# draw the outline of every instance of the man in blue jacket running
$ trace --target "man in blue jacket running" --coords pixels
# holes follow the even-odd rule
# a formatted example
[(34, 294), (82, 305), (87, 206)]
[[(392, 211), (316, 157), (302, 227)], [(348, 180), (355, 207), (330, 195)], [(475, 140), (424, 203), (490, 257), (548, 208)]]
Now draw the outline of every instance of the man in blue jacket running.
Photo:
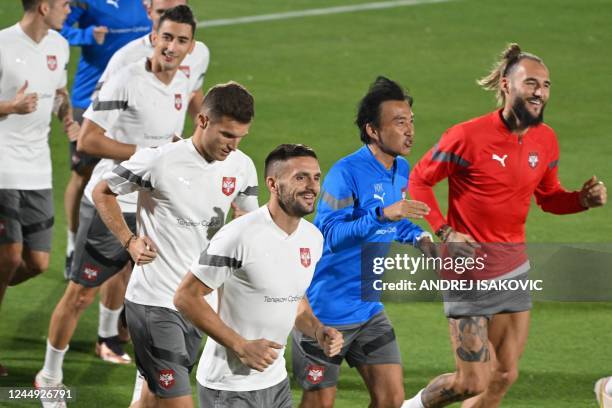
[(384, 77), (378, 77), (360, 102), (356, 122), (364, 146), (334, 164), (325, 178), (314, 223), (322, 231), (325, 241), (322, 258), (318, 263), (307, 295), (315, 314), (324, 324), (340, 330), (344, 334), (345, 343), (340, 355), (332, 358), (326, 357), (315, 340), (295, 330), (293, 334), (292, 356), (294, 377), (303, 389), (301, 407), (333, 406), (341, 362), (345, 357), (350, 367), (356, 367), (368, 387), (373, 407), (400, 407), (404, 400), (403, 379), (400, 353), (392, 326), (380, 301), (363, 301), (362, 294), (361, 258), (363, 244), (380, 243), (380, 247), (385, 248), (393, 241), (420, 246), (431, 241), (431, 235), (407, 219), (420, 219), (430, 211), (426, 204), (406, 199), (410, 164), (402, 157), (410, 152), (414, 136), (412, 98), (396, 83)]

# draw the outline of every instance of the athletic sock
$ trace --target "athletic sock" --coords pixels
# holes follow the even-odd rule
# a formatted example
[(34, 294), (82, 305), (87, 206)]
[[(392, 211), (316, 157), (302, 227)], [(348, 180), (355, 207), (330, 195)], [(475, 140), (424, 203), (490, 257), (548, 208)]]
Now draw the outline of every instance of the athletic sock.
[(140, 400), (142, 388), (143, 388), (144, 378), (137, 369), (136, 372), (136, 376), (133, 393), (132, 398), (130, 405), (134, 404), (135, 402)]
[(607, 383), (606, 382), (605, 392), (607, 395), (612, 397), (612, 377), (609, 377)]
[(42, 370), (43, 375), (48, 378), (54, 381), (61, 382), (63, 378), (63, 373), (62, 369), (64, 356), (67, 351), (69, 347), (68, 345), (64, 350), (59, 350), (53, 347), (47, 338), (47, 344), (44, 364)]
[(421, 389), (415, 396), (409, 400), (405, 400), (401, 408), (425, 408), (423, 404), (422, 405), (421, 395), (424, 390), (425, 389)]
[(75, 242), (75, 237), (76, 233), (72, 231), (68, 230), (67, 231), (67, 241), (66, 252), (66, 256), (70, 256), (74, 250)]
[(112, 310), (106, 307), (100, 302), (99, 305), (99, 319), (98, 336), (104, 338), (118, 336), (118, 325), (119, 317), (123, 308), (123, 306), (116, 310)]

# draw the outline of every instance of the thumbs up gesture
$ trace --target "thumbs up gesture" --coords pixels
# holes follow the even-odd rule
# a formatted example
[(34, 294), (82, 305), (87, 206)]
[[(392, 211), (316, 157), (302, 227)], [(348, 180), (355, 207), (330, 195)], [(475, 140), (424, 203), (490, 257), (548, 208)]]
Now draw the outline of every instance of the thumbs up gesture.
[(26, 80), (23, 86), (18, 90), (14, 99), (12, 103), (14, 113), (19, 114), (28, 114), (36, 110), (37, 105), (38, 97), (36, 93), (25, 93), (28, 86), (28, 81)]
[(607, 201), (607, 190), (605, 184), (601, 181), (598, 180), (596, 176), (592, 176), (591, 178), (584, 183), (580, 192), (580, 202), (583, 207), (586, 208), (596, 207), (605, 205)]

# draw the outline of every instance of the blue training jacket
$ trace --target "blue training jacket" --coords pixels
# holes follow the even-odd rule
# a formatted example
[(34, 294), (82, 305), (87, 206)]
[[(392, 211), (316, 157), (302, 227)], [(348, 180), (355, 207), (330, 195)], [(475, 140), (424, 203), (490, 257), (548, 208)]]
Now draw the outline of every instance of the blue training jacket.
[(382, 209), (404, 198), (408, 190), (409, 164), (403, 157), (397, 157), (391, 169), (387, 170), (374, 156), (366, 145), (362, 148), (336, 162), (329, 171), (324, 181), (314, 223), (321, 231), (325, 239), (323, 254), (316, 267), (315, 273), (307, 295), (315, 315), (325, 324), (336, 325), (363, 323), (384, 309), (381, 302), (363, 302), (361, 296), (361, 245), (365, 243), (390, 243), (394, 241), (414, 244), (423, 231), (420, 227), (405, 219), (394, 222), (380, 219)]
[[(71, 12), (68, 16), (61, 31), (62, 35), (66, 38), (71, 46), (81, 46), (81, 55), (74, 79), (71, 99), (74, 107), (85, 109), (89, 106), (94, 89), (108, 62), (115, 52), (129, 42), (146, 34), (151, 31), (151, 22), (148, 17), (142, 0), (71, 0)], [(94, 26), (106, 26), (109, 30), (102, 45), (97, 44), (93, 35)], [(79, 27), (72, 27), (77, 23)]]

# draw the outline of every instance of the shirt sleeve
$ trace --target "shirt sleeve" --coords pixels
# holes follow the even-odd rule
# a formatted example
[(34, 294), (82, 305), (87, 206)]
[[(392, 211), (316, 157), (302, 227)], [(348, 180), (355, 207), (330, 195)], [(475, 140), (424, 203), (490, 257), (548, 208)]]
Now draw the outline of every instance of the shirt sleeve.
[(65, 42), (62, 40), (64, 48), (65, 63), (63, 68), (62, 75), (62, 76), (58, 85), (57, 89), (65, 88), (67, 86), (67, 82), (68, 68), (70, 56), (70, 52), (69, 43)]
[(536, 202), (544, 211), (556, 214), (568, 214), (580, 212), (586, 210), (580, 203), (579, 195), (579, 191), (568, 191), (563, 188), (558, 178), (559, 149), (556, 137), (554, 137), (550, 147), (552, 152), (551, 160), (547, 165), (546, 170), (534, 193), (535, 194)]
[(0, 47), (0, 93), (2, 92), (2, 88), (1, 86), (2, 82), (1, 80), (2, 78), (3, 72), (2, 67), (3, 69), (2, 58), (2, 50)]
[(398, 221), (394, 240), (401, 243), (407, 244), (416, 245), (418, 241), (424, 233), (423, 229), (421, 227), (407, 219), (403, 219)]
[(119, 56), (119, 52), (116, 52), (111, 58), (110, 60), (96, 84), (92, 98), (93, 100), (97, 99), (100, 91), (105, 82), (107, 82), (109, 78), (113, 73), (117, 71), (122, 63), (121, 59)]
[(199, 257), (192, 265), (191, 270), (194, 276), (207, 286), (213, 290), (219, 288), (234, 272), (242, 267), (243, 261), (239, 255), (244, 251), (241, 251), (240, 232), (236, 227), (236, 223), (230, 223), (225, 226), (215, 234), (207, 248), (201, 253)]
[(463, 130), (459, 127), (453, 127), (444, 133), (438, 143), (429, 150), (417, 164), (411, 173), (409, 181), (409, 189), (410, 195), (413, 200), (424, 202), (430, 207), (430, 211), (429, 215), (425, 217), (433, 231), (437, 231), (446, 222), (433, 191), (433, 186), (442, 180), (469, 167), (471, 163), (468, 161), (469, 157), (466, 146)]
[(123, 112), (128, 109), (130, 100), (130, 93), (129, 84), (121, 74), (114, 76), (102, 86), (96, 98), (92, 102), (84, 114), (84, 117), (94, 122), (107, 131), (109, 130)]
[(314, 222), (322, 233), (326, 243), (334, 253), (360, 244), (367, 241), (379, 227), (390, 223), (382, 217), (382, 208), (378, 207), (364, 210), (358, 208), (358, 194), (350, 170), (343, 165), (339, 163), (331, 168), (324, 181), (317, 212)]
[(202, 88), (207, 70), (209, 65), (210, 57), (210, 51), (206, 45), (202, 44), (202, 56), (194, 70), (195, 79), (194, 84), (192, 91), (194, 92), (199, 90)]
[(93, 34), (94, 24), (85, 28), (80, 28), (74, 27), (75, 24), (80, 23), (81, 18), (84, 16), (89, 5), (87, 2), (81, 1), (71, 1), (71, 12), (67, 17), (60, 32), (64, 38), (66, 38), (71, 46), (95, 45), (95, 39)]
[(155, 166), (160, 165), (161, 157), (161, 148), (147, 148), (138, 151), (128, 160), (123, 162), (110, 171), (103, 175), (103, 179), (106, 180), (111, 191), (118, 195), (123, 195), (131, 193), (135, 191), (151, 191), (155, 189), (156, 182), (155, 171)]
[(234, 202), (241, 210), (249, 212), (259, 208), (258, 197), (258, 180), (255, 166), (252, 160), (247, 155), (247, 170), (245, 176), (245, 182), (242, 187), (237, 196), (235, 197)]

